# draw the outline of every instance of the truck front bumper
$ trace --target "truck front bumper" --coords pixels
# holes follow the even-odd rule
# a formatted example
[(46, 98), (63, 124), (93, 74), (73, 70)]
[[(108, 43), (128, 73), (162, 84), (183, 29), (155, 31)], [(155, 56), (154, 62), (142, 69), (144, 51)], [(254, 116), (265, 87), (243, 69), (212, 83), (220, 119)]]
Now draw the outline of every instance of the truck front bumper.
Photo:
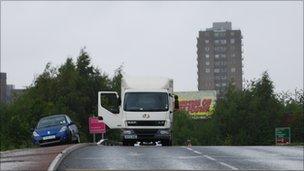
[(147, 141), (151, 140), (156, 141), (167, 140), (171, 139), (171, 130), (167, 129), (125, 129), (127, 130), (123, 130), (121, 135), (123, 140), (128, 140), (133, 141), (131, 140), (138, 141)]

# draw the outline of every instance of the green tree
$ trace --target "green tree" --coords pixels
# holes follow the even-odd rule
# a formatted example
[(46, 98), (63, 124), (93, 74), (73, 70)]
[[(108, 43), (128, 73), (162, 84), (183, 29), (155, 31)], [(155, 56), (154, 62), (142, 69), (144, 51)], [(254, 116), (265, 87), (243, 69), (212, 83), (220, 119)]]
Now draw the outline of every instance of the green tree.
[(82, 49), (75, 63), (72, 58), (67, 58), (65, 62), (58, 67), (53, 67), (49, 62), (42, 73), (34, 80), (33, 84), (26, 89), (22, 96), (15, 100), (13, 103), (1, 106), (0, 114), (1, 118), (1, 150), (4, 149), (27, 147), (31, 146), (31, 128), (35, 127), (38, 121), (41, 117), (56, 114), (63, 113), (67, 114), (75, 121), (79, 128), (82, 141), (86, 141), (91, 140), (91, 136), (88, 132), (88, 117), (97, 114), (97, 92), (103, 90), (119, 90), (122, 68), (118, 68), (113, 79), (110, 79), (106, 73), (101, 73), (99, 69), (92, 66), (90, 56)]
[(303, 112), (304, 106), (304, 91), (302, 90), (295, 90), (295, 92), (293, 93), (289, 93), (285, 92), (278, 95), (280, 100), (284, 107), (284, 114), (283, 119), (280, 126), (289, 127), (291, 128), (291, 141), (297, 143), (304, 143), (304, 116)]
[(198, 142), (197, 138), (193, 136), (194, 130), (193, 120), (191, 118), (188, 112), (184, 111), (176, 111), (175, 110), (173, 118), (174, 117), (173, 122), (174, 120), (173, 127), (173, 144), (176, 145), (185, 145), (187, 141), (187, 140), (191, 140), (192, 144), (197, 144)]
[(264, 72), (261, 79), (252, 82), (252, 83), (246, 90), (238, 90), (234, 87), (230, 86), (226, 95), (223, 99), (217, 102), (214, 117), (219, 127), (221, 138), (224, 142), (229, 142), (233, 145), (263, 145), (274, 144), (274, 130), (280, 123), (282, 112), (282, 106), (274, 93), (273, 88), (274, 90), (273, 84), (269, 77), (268, 73)]
[(113, 77), (111, 82), (112, 88), (112, 90), (116, 91), (116, 93), (117, 91), (120, 96), (121, 92), (121, 80), (123, 77), (123, 73), (122, 75), (123, 69), (123, 65), (120, 65), (115, 71), (114, 77)]

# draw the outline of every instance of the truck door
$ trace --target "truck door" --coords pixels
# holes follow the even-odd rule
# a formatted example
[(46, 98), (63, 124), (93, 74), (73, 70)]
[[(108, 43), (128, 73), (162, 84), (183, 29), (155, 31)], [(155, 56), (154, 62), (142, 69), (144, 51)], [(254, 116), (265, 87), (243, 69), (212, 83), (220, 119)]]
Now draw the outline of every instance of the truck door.
[(101, 117), (108, 127), (112, 129), (118, 128), (122, 128), (123, 124), (122, 115), (120, 111), (120, 101), (117, 92), (111, 91), (102, 91), (98, 92), (98, 116)]

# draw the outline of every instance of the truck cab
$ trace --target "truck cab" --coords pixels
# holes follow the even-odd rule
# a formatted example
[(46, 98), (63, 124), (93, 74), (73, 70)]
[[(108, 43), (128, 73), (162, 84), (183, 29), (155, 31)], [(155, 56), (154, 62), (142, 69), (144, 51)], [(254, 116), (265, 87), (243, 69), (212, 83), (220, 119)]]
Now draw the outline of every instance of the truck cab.
[[(121, 95), (119, 96), (117, 92), (101, 91), (98, 94), (98, 115), (102, 118), (109, 128), (114, 129), (121, 129), (121, 137), (124, 145), (131, 145), (137, 142), (155, 142), (160, 141), (162, 145), (172, 145), (172, 130), (174, 105), (175, 99), (173, 93), (173, 80), (166, 78), (124, 78), (122, 79), (121, 90)], [(102, 98), (107, 97), (108, 101), (114, 103), (106, 108), (102, 103)]]

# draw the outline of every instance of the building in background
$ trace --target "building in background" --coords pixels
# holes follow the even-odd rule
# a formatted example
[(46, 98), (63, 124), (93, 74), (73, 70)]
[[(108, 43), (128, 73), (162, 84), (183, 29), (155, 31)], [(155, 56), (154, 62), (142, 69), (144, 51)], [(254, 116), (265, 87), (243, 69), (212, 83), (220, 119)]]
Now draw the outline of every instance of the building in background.
[(15, 86), (10, 84), (7, 84), (7, 74), (5, 73), (0, 73), (0, 103), (8, 103), (14, 100), (24, 92), (24, 89), (15, 89)]
[(206, 31), (199, 31), (199, 36), (197, 39), (197, 51), (198, 83), (198, 90), (216, 90), (218, 93), (218, 98), (222, 97), (225, 92), (230, 84), (235, 85), (235, 88), (242, 89), (242, 36), (240, 30), (232, 30), (232, 26), (231, 22), (214, 22), (212, 28), (207, 28)]
[(213, 113), (213, 108), (215, 104), (216, 98), (216, 91), (214, 90), (208, 90), (204, 91), (188, 91), (174, 92), (174, 94), (178, 95), (179, 103), (179, 109), (188, 111), (191, 116), (196, 119), (200, 119), (209, 118)]
[(5, 103), (6, 101), (6, 73), (4, 73), (0, 72), (0, 103)]
[(10, 84), (7, 84), (6, 87), (6, 99), (5, 100), (6, 102), (10, 102), (12, 99), (13, 95), (13, 91), (15, 88), (15, 86)]

